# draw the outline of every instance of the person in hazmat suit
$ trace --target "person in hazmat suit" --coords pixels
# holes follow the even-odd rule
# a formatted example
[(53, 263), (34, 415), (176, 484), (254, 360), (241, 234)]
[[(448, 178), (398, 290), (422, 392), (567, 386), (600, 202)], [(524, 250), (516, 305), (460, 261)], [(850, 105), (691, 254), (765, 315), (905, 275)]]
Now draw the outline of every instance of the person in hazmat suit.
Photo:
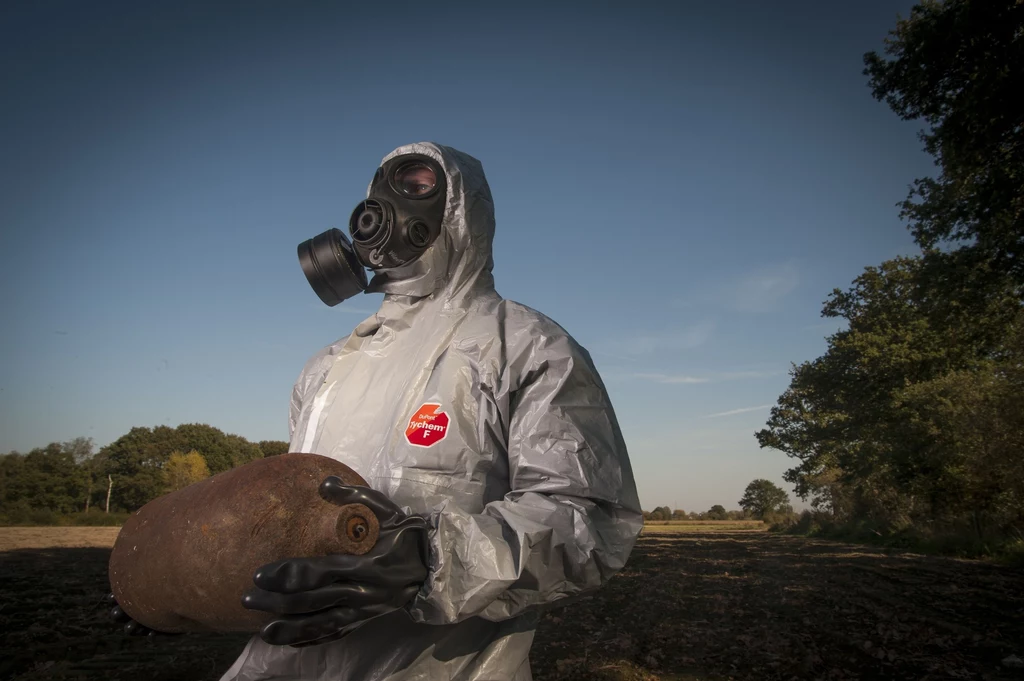
[[(381, 520), (380, 540), (369, 554), (288, 559), (259, 569), (243, 605), (276, 615), (253, 639), (220, 681), (339, 681), (530, 680), (528, 657), (540, 607), (598, 587), (623, 567), (642, 526), (642, 514), (626, 449), (609, 397), (587, 352), (550, 318), (498, 295), (492, 275), (493, 203), (480, 161), (453, 149), (428, 142), (400, 147), (385, 157), (350, 221), (351, 242), (336, 229), (301, 244), (300, 260), (311, 286), (331, 306), (363, 290), (386, 294), (378, 312), (308, 361), (293, 390), (290, 419), (290, 450), (338, 458), (363, 476), (370, 488), (347, 487), (328, 477), (320, 491), (330, 502), (368, 504)], [(364, 266), (375, 274), (367, 286)]]

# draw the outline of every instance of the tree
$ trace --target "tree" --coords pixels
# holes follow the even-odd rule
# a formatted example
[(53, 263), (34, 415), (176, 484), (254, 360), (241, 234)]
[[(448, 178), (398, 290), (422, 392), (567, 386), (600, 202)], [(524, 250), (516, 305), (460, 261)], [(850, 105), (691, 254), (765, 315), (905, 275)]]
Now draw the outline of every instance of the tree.
[(264, 458), (278, 455), (288, 453), (290, 449), (290, 443), (283, 441), (278, 441), (264, 440), (257, 443), (258, 448), (260, 449)]
[(21, 482), (24, 471), (24, 456), (16, 451), (0, 456), (0, 509), (7, 511), (17, 506), (28, 508), (28, 500), (24, 499)]
[(676, 509), (672, 511), (671, 520), (687, 520), (687, 514), (684, 510), (680, 509)]
[(724, 520), (728, 519), (728, 514), (724, 507), (716, 504), (711, 507), (705, 515), (706, 519), (711, 520)]
[(175, 428), (164, 426), (151, 428), (136, 427), (114, 442), (101, 449), (99, 456), (104, 463), (102, 475), (112, 474), (114, 482), (113, 493), (113, 505), (132, 512), (166, 491), (165, 480), (162, 470), (173, 452), (188, 452), (194, 450), (202, 454), (211, 473), (215, 474), (263, 457), (263, 453), (257, 445), (237, 435), (228, 434), (207, 424), (182, 424)]
[(181, 451), (195, 450), (201, 452), (207, 462), (211, 473), (215, 474), (264, 457), (260, 447), (238, 435), (226, 434), (222, 431), (206, 424), (181, 424), (176, 430), (184, 446), (177, 448)]
[(1019, 455), (1024, 449), (1024, 312), (1008, 338), (1004, 356), (997, 360), (989, 360), (973, 371), (956, 371), (930, 381), (908, 386), (897, 394), (895, 406), (907, 415), (907, 427), (919, 445), (914, 453), (915, 475), (907, 477), (907, 492), (917, 498), (930, 517), (947, 522), (959, 518), (968, 518), (980, 538), (987, 528), (1010, 530), (1024, 519), (1024, 459)]
[(185, 454), (173, 451), (163, 469), (165, 483), (170, 491), (177, 490), (209, 477), (210, 473), (205, 460), (199, 452), (193, 450)]
[(50, 443), (46, 447), (34, 449), (24, 455), (13, 453), (4, 456), (0, 468), (2, 475), (3, 508), (45, 509), (60, 513), (69, 513), (80, 509), (85, 499), (87, 480), (75, 463), (73, 450), (66, 449), (61, 443)]
[(658, 506), (649, 515), (646, 519), (659, 521), (671, 519), (672, 515), (671, 510), (666, 506)]
[(822, 316), (846, 318), (849, 327), (829, 337), (825, 355), (793, 367), (790, 386), (774, 407), (766, 428), (755, 434), (761, 446), (781, 449), (799, 462), (784, 475), (800, 496), (844, 519), (872, 519), (894, 527), (917, 522), (980, 520), (1009, 528), (1024, 520), (1023, 468), (1019, 454), (1024, 438), (1020, 368), (1024, 363), (1022, 296), (1024, 292), (1024, 109), (1013, 104), (1024, 87), (1024, 3), (1017, 0), (924, 0), (899, 22), (886, 42), (885, 57), (873, 52), (864, 56), (872, 93), (906, 120), (922, 120), (928, 127), (920, 136), (939, 169), (938, 177), (916, 180), (900, 212), (922, 250), (919, 256), (891, 260), (866, 270), (848, 291), (835, 290), (823, 306)]
[(100, 473), (105, 481), (108, 475), (114, 480), (111, 496), (113, 507), (134, 511), (165, 492), (165, 485), (161, 469), (170, 453), (181, 448), (174, 429), (164, 426), (154, 428), (134, 427), (126, 434), (101, 449), (99, 455), (103, 463)]
[(755, 518), (762, 519), (766, 514), (779, 511), (789, 503), (789, 497), (787, 493), (768, 479), (754, 479), (746, 488), (743, 496), (739, 502), (740, 507), (745, 511), (752, 513)]
[(1010, 274), (1020, 286), (1024, 281), (1024, 107), (1014, 104), (1024, 90), (1024, 4), (1018, 0), (926, 0), (912, 8), (909, 18), (898, 21), (883, 49), (889, 60), (873, 51), (863, 58), (875, 98), (888, 104), (903, 120), (923, 120), (929, 127), (920, 134), (925, 150), (934, 157), (941, 171), (937, 178), (918, 179), (902, 207), (902, 217), (908, 220), (916, 241), (928, 252), (944, 244), (968, 251), (997, 271)]
[[(785, 473), (784, 478), (795, 485), (797, 494), (841, 519), (858, 516), (900, 525), (920, 510), (920, 499), (906, 492), (911, 480), (934, 478), (937, 470), (923, 465), (919, 454), (928, 446), (928, 438), (922, 430), (909, 427), (913, 414), (901, 406), (901, 393), (909, 386), (934, 380), (958, 371), (974, 371), (1007, 354), (1006, 339), (1012, 335), (1020, 305), (1012, 294), (1008, 280), (974, 300), (970, 307), (957, 304), (947, 282), (942, 283), (937, 259), (927, 262), (921, 258), (897, 258), (866, 269), (848, 291), (834, 290), (822, 309), (822, 316), (846, 318), (849, 327), (830, 336), (824, 356), (792, 368), (790, 385), (772, 410), (766, 428), (755, 435), (762, 447), (776, 448), (799, 460), (798, 465)], [(958, 279), (966, 292), (982, 290), (980, 284), (970, 279)], [(986, 286), (994, 280), (982, 276)]]
[(91, 438), (83, 437), (78, 437), (62, 444), (62, 449), (70, 455), (75, 463), (80, 465), (92, 458), (94, 454), (93, 450), (94, 444)]

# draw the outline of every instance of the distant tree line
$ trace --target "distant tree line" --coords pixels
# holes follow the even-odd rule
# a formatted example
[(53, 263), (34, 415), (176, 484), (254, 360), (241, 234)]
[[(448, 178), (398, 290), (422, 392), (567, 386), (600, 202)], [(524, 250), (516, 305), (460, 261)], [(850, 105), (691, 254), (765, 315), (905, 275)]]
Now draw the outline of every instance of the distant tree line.
[(787, 493), (769, 480), (763, 479), (756, 479), (749, 484), (739, 502), (741, 510), (726, 510), (723, 505), (715, 504), (708, 511), (698, 512), (692, 511), (688, 513), (682, 509), (671, 509), (666, 506), (657, 507), (652, 511), (644, 511), (643, 516), (645, 521), (654, 521), (755, 520), (763, 520), (771, 524), (796, 520)]
[(781, 450), (797, 461), (784, 478), (832, 522), (869, 525), (876, 534), (949, 531), (985, 542), (1024, 536), (1024, 191), (1024, 108), (1018, 103), (1024, 84), (1024, 5), (1019, 0), (946, 0), (919, 4), (892, 30), (883, 55), (865, 55), (865, 71), (874, 95), (905, 120), (921, 120), (928, 126), (919, 136), (937, 164), (937, 176), (915, 181), (900, 214), (907, 223), (921, 252), (866, 268), (847, 290), (835, 289), (824, 304), (821, 315), (847, 323), (829, 338), (826, 353), (792, 368), (791, 383), (756, 436), (761, 446)]
[(0, 520), (18, 522), (58, 515), (92, 512), (128, 513), (136, 510), (154, 498), (212, 475), (257, 459), (288, 452), (288, 443), (283, 441), (253, 442), (205, 424), (184, 424), (174, 428), (166, 426), (132, 428), (128, 433), (96, 451), (90, 439), (80, 437), (66, 443), (51, 443), (23, 454), (15, 451), (0, 455)]

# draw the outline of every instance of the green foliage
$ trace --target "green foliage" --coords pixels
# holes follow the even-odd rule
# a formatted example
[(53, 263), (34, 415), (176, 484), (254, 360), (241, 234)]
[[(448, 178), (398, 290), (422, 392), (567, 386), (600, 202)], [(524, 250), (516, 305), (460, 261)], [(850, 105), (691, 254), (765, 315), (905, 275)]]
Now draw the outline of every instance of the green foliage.
[(969, 520), (914, 525), (909, 524), (897, 530), (866, 518), (839, 521), (830, 513), (805, 511), (790, 522), (777, 523), (770, 527), (771, 531), (850, 542), (855, 542), (920, 553), (956, 556), (966, 558), (994, 557), (1015, 565), (1024, 564), (1024, 538), (1017, 534), (1011, 534), (991, 528), (979, 535)]
[(226, 434), (221, 430), (205, 424), (183, 424), (176, 429), (178, 435), (182, 440), (182, 446), (175, 448), (180, 451), (188, 451), (195, 450), (201, 452), (207, 463), (211, 474), (219, 473), (263, 457), (263, 453), (258, 446), (238, 435)]
[(104, 478), (108, 475), (113, 478), (112, 507), (132, 511), (136, 510), (149, 501), (164, 493), (165, 489), (161, 468), (173, 447), (164, 454), (160, 439), (170, 439), (174, 434), (174, 430), (164, 425), (154, 429), (135, 427), (122, 437), (101, 449), (102, 463), (99, 472)]
[(645, 520), (652, 521), (674, 521), (687, 520), (689, 517), (687, 513), (681, 509), (671, 510), (666, 506), (660, 506), (651, 511), (643, 511), (643, 516)]
[(1004, 546), (1000, 556), (1006, 564), (1016, 567), (1024, 567), (1024, 539), (1019, 538), (1008, 541)]
[(772, 482), (766, 479), (754, 479), (746, 488), (743, 496), (739, 502), (740, 507), (758, 519), (764, 519), (766, 514), (778, 512), (789, 503), (789, 497), (787, 493)]
[[(1015, 395), (1020, 393), (1019, 365), (1024, 359), (1024, 343), (1020, 339), (1024, 318), (1004, 279), (973, 308), (980, 313), (969, 321), (949, 312), (948, 289), (938, 287), (934, 270), (918, 258), (900, 258), (866, 270), (848, 292), (834, 291), (822, 314), (847, 318), (848, 328), (829, 337), (826, 354), (793, 368), (791, 384), (772, 411), (766, 428), (755, 435), (762, 446), (780, 449), (800, 462), (784, 476), (804, 499), (844, 520), (856, 517), (874, 518), (896, 526), (922, 518), (964, 512), (969, 508), (987, 513), (1016, 504), (1021, 494), (1005, 475), (987, 475), (968, 499), (962, 473), (1015, 470), (1010, 455), (1022, 432)], [(978, 408), (987, 411), (985, 419), (974, 418)]]
[(66, 446), (59, 443), (52, 443), (43, 448), (37, 448), (24, 455), (14, 452), (0, 457), (0, 499), (5, 507), (9, 505), (50, 511), (56, 513), (69, 513), (82, 508), (78, 505), (83, 502), (88, 482), (87, 476), (76, 463), (74, 446)]
[(926, 251), (944, 243), (969, 250), (996, 270), (1012, 275), (1018, 283), (1024, 282), (1024, 108), (1014, 104), (1024, 90), (1024, 4), (1016, 0), (926, 0), (913, 8), (909, 17), (898, 22), (884, 48), (888, 59), (874, 52), (865, 55), (865, 71), (876, 98), (887, 103), (903, 120), (921, 120), (929, 126), (920, 134), (926, 151), (934, 156), (941, 173), (938, 178), (918, 179), (903, 206), (902, 216), (909, 221), (916, 240)]
[(655, 507), (655, 509), (648, 513), (644, 512), (644, 518), (648, 520), (664, 521), (672, 519), (672, 511), (666, 506)]
[(929, 126), (922, 139), (941, 171), (937, 178), (918, 181), (901, 210), (923, 252), (866, 268), (847, 291), (835, 289), (823, 306), (823, 316), (848, 320), (847, 328), (829, 337), (825, 355), (792, 368), (791, 383), (756, 436), (761, 446), (782, 450), (797, 461), (784, 478), (821, 513), (797, 522), (878, 537), (912, 537), (906, 541), (965, 543), (965, 536), (980, 547), (1016, 535), (1024, 522), (1024, 375), (1024, 315), (1021, 296), (1024, 291), (1024, 108), (1012, 105), (1024, 85), (1024, 4), (1011, 0), (929, 0), (913, 8), (910, 18), (900, 21), (886, 44), (887, 59), (873, 53), (864, 57), (874, 94), (904, 119), (921, 119)]
[(210, 472), (204, 458), (199, 452), (193, 450), (188, 453), (174, 452), (170, 455), (163, 469), (164, 480), (169, 491), (177, 490), (200, 481), (210, 476)]
[(725, 508), (721, 505), (715, 504), (704, 515), (707, 520), (728, 520), (728, 514)]
[(790, 504), (783, 504), (772, 510), (766, 511), (761, 518), (764, 523), (768, 525), (771, 531), (780, 531), (787, 530), (797, 524), (801, 520), (801, 515), (796, 513)]
[(257, 442), (257, 445), (261, 451), (264, 458), (278, 455), (288, 453), (290, 449), (289, 443), (284, 441), (279, 441), (266, 440)]
[(206, 424), (183, 424), (175, 428), (160, 426), (149, 428), (137, 427), (99, 451), (105, 462), (101, 473), (112, 475), (114, 479), (113, 506), (130, 511), (136, 510), (152, 499), (168, 491), (163, 469), (173, 452), (198, 451), (205, 460), (210, 473), (215, 474), (263, 457), (259, 446), (237, 435), (229, 434)]
[[(91, 439), (79, 438), (66, 443), (53, 443), (25, 454), (14, 452), (0, 456), (0, 524), (119, 524), (114, 513), (104, 514), (107, 491), (111, 485), (111, 512), (133, 512), (161, 494), (207, 476), (263, 457), (263, 451), (258, 445), (205, 424), (186, 424), (176, 427), (135, 428), (94, 454)], [(277, 451), (284, 442), (264, 441), (268, 451)]]
[[(933, 518), (947, 520), (972, 514), (980, 536), (984, 524), (1011, 525), (1024, 515), (1024, 407), (1024, 383), (1021, 379), (1021, 362), (1024, 352), (1015, 347), (1013, 354), (1017, 361), (1003, 363), (988, 361), (974, 371), (956, 371), (931, 381), (911, 385), (897, 393), (895, 404), (907, 414), (907, 428), (915, 442), (921, 443), (913, 459), (918, 469), (928, 473), (933, 484), (921, 487), (919, 474), (908, 479), (908, 490), (927, 501)], [(1024, 335), (1024, 330), (1018, 327), (1017, 336)]]

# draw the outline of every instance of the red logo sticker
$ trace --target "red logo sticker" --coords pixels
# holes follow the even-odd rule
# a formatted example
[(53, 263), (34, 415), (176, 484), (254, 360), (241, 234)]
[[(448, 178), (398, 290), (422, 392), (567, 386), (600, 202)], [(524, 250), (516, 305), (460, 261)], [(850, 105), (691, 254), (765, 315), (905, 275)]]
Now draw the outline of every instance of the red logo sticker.
[(406, 440), (414, 446), (429, 447), (443, 440), (446, 436), (449, 424), (449, 417), (446, 412), (441, 411), (441, 405), (437, 403), (426, 403), (419, 408), (411, 418), (405, 432)]

